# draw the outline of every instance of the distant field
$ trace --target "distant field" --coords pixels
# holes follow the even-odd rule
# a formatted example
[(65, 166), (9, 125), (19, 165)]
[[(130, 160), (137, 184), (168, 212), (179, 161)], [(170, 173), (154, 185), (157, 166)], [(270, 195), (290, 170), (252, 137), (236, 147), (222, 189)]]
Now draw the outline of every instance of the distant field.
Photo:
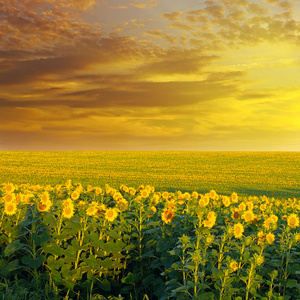
[(222, 194), (229, 194), (236, 192), (241, 195), (265, 195), (269, 197), (300, 197), (300, 152), (184, 152), (162, 151), (156, 152), (120, 151), (58, 152), (20, 152), (0, 151), (0, 183), (11, 182), (15, 184), (27, 183), (44, 185), (64, 182), (68, 179), (85, 184), (103, 187), (106, 183), (117, 189), (122, 184), (134, 187), (150, 184), (158, 190), (176, 191), (177, 190), (204, 193), (213, 189)]

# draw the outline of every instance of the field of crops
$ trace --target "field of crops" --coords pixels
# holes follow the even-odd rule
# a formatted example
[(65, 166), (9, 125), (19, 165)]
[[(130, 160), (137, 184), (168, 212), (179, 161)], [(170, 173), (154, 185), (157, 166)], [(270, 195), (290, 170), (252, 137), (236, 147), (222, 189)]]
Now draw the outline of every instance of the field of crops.
[(195, 190), (202, 193), (208, 192), (213, 189), (222, 194), (231, 195), (232, 192), (236, 192), (240, 195), (246, 195), (276, 197), (299, 197), (300, 167), (300, 152), (176, 152), (170, 151), (146, 152), (132, 151), (56, 152), (8, 152), (0, 151), (0, 182), (12, 182), (16, 184), (26, 183), (37, 184), (55, 184), (59, 182), (63, 183), (69, 179), (83, 184), (103, 187), (106, 183), (117, 188), (122, 184), (135, 187), (141, 184), (154, 186), (158, 190), (174, 191), (178, 190), (191, 192)]
[(182, 192), (159, 192), (149, 185), (135, 188), (122, 185), (116, 189), (107, 185), (103, 189), (98, 186), (84, 186), (69, 180), (59, 186), (3, 183), (0, 194), (1, 203), (0, 238), (1, 249), (0, 266), (0, 299), (200, 299), (300, 299), (300, 244), (299, 221), (300, 200), (295, 198), (287, 200), (264, 197), (242, 197), (233, 192), (230, 196), (219, 195), (213, 190), (205, 194)]
[(79, 300), (114, 299), (156, 300), (179, 299), (227, 299), (248, 300), (252, 299), (277, 300), (300, 299), (300, 249), (299, 216), (300, 208), (299, 187), (300, 153), (267, 152), (79, 152), (0, 152), (0, 299), (24, 300), (35, 299), (75, 299)]

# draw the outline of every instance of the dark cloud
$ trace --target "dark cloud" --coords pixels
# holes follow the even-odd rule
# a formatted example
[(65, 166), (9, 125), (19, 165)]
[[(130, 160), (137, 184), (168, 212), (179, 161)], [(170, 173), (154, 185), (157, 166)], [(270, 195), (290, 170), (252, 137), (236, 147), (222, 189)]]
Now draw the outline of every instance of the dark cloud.
[[(69, 74), (75, 74), (80, 71), (84, 71), (89, 67), (96, 64), (103, 65), (107, 65), (111, 63), (115, 64), (121, 61), (133, 60), (146, 53), (141, 54), (142, 50), (137, 47), (137, 43), (129, 39), (121, 37), (112, 37), (110, 38), (104, 38), (96, 42), (89, 39), (80, 39), (72, 46), (69, 45), (56, 49), (49, 54), (50, 57), (24, 60), (20, 59), (20, 55), (29, 55), (29, 52), (22, 52), (18, 51), (10, 55), (19, 55), (17, 60), (10, 59), (10, 62), (4, 61), (0, 64), (0, 85), (12, 85), (53, 79), (62, 80)], [(37, 55), (43, 55), (39, 51)]]
[(201, 69), (220, 59), (220, 57), (216, 55), (205, 55), (192, 50), (172, 49), (166, 52), (159, 60), (145, 65), (138, 70), (138, 73), (145, 74), (186, 74), (197, 73)]
[(222, 84), (211, 80), (206, 81), (180, 82), (140, 82), (132, 83), (127, 86), (127, 90), (118, 90), (119, 87), (87, 90), (63, 94), (64, 98), (52, 100), (9, 100), (1, 99), (0, 106), (5, 107), (45, 107), (50, 106), (54, 107), (64, 106), (72, 108), (91, 108), (114, 107), (172, 107), (189, 105), (205, 101), (209, 101), (232, 95), (238, 92), (238, 85), (231, 83)]

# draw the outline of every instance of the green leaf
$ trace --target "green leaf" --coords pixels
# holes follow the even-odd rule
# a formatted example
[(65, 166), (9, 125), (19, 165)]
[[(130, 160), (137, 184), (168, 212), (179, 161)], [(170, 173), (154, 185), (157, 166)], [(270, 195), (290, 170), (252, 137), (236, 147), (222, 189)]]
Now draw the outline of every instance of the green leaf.
[[(215, 295), (211, 292), (206, 292), (208, 293), (201, 294), (201, 300), (211, 300), (215, 299)], [(238, 297), (234, 299), (242, 300), (242, 298), (240, 297)], [(197, 299), (199, 298), (194, 298)], [(198, 297), (197, 295), (196, 297)], [(239, 298), (241, 299), (238, 299)]]
[(6, 266), (1, 268), (0, 270), (0, 274), (4, 276), (5, 276), (9, 273), (16, 270), (21, 268), (21, 266), (19, 264), (19, 259), (15, 259), (15, 260), (9, 262)]
[(57, 270), (64, 264), (64, 260), (63, 258), (57, 259), (53, 258), (55, 257), (51, 255), (47, 258), (47, 263), (51, 270), (57, 269), (55, 270)]
[(51, 236), (47, 231), (43, 231), (40, 235), (38, 235), (35, 233), (32, 234), (32, 237), (36, 244), (37, 245), (42, 246), (44, 245), (51, 240)]
[(111, 291), (111, 286), (110, 282), (106, 279), (103, 279), (103, 280), (98, 283), (100, 283), (99, 286), (102, 290), (109, 292)]
[(65, 256), (64, 258), (65, 262), (75, 262), (77, 257), (77, 252), (73, 247), (72, 245), (69, 245), (67, 249), (64, 250), (64, 254)]
[(190, 287), (188, 286), (183, 286), (179, 287), (171, 291), (174, 293), (186, 291), (188, 291)]
[(23, 248), (25, 248), (25, 244), (19, 242), (21, 241), (18, 240), (16, 240), (12, 242), (8, 245), (7, 246), (4, 251), (5, 256), (8, 256), (19, 250)]
[(139, 277), (140, 276), (136, 273), (133, 273), (129, 272), (127, 276), (122, 278), (121, 282), (127, 284), (131, 284), (135, 283), (135, 282)]
[(297, 280), (293, 279), (291, 279), (287, 281), (286, 286), (287, 288), (291, 288), (298, 287), (298, 283)]
[(43, 217), (43, 221), (47, 224), (54, 225), (56, 222), (57, 221), (53, 214), (49, 213), (45, 213)]
[(110, 269), (112, 266), (113, 265), (113, 261), (108, 257), (107, 256), (104, 260), (98, 259), (97, 260), (98, 264), (101, 266), (106, 269)]
[(63, 249), (60, 247), (55, 243), (50, 243), (52, 244), (48, 244), (43, 247), (43, 250), (47, 253), (54, 254), (52, 255), (60, 256), (64, 254), (64, 249)]
[(219, 279), (223, 277), (224, 275), (222, 271), (223, 270), (218, 269), (214, 267), (212, 267), (212, 276), (217, 279)]
[(153, 285), (154, 280), (155, 282), (155, 278), (154, 274), (150, 274), (144, 278), (143, 281), (143, 285), (146, 289), (150, 286)]
[(65, 222), (66, 226), (75, 230), (76, 232), (76, 233), (81, 230), (81, 224), (78, 222), (76, 222), (69, 220)]
[(69, 279), (65, 279), (64, 278), (63, 283), (65, 286), (66, 287), (71, 290), (75, 289), (74, 288), (74, 284), (75, 285), (72, 279), (71, 278)]
[(110, 231), (106, 232), (107, 235), (117, 240), (117, 239), (121, 239), (121, 237), (118, 233), (111, 229)]
[(28, 226), (28, 225), (32, 224), (33, 221), (32, 218), (26, 218), (22, 220), (18, 223), (19, 226), (23, 228), (24, 227)]
[(35, 259), (30, 256), (26, 255), (28, 256), (23, 256), (21, 260), (23, 264), (27, 265), (32, 268), (34, 269), (38, 269), (42, 264), (45, 260), (46, 259), (45, 256), (41, 255), (36, 258)]

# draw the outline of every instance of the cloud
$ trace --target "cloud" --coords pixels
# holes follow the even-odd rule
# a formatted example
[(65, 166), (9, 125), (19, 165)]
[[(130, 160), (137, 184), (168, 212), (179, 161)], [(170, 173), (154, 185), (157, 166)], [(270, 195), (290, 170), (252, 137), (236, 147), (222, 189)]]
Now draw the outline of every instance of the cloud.
[(144, 0), (144, 2), (140, 2), (138, 3), (134, 2), (130, 2), (129, 4), (137, 8), (141, 8), (142, 9), (154, 7), (158, 5), (159, 5), (159, 0)]
[(300, 22), (293, 18), (293, 10), (294, 5), (292, 1), (273, 1), (271, 0), (259, 3), (255, 3), (248, 1), (235, 1), (236, 5), (231, 1), (221, 0), (215, 1), (207, 1), (203, 4), (201, 9), (164, 13), (162, 16), (170, 22), (166, 28), (181, 31), (185, 31), (185, 36), (192, 46), (204, 47), (205, 49), (216, 50), (236, 47), (247, 44), (255, 45), (267, 42), (277, 42), (288, 41), (297, 44), (299, 39)]
[(148, 35), (156, 38), (163, 39), (167, 41), (167, 43), (171, 43), (171, 44), (175, 43), (180, 39), (177, 37), (171, 36), (170, 34), (162, 32), (164, 31), (162, 30), (156, 29), (158, 30), (149, 30), (145, 32), (145, 35)]
[[(141, 54), (142, 48), (139, 48), (137, 43), (130, 39), (116, 36), (109, 38), (103, 38), (95, 41), (87, 38), (77, 39), (73, 45), (63, 45), (49, 52), (24, 52), (20, 51), (10, 52), (11, 60), (0, 63), (2, 67), (0, 71), (0, 85), (13, 85), (23, 83), (27, 83), (45, 80), (61, 80), (69, 74), (87, 70), (88, 68), (98, 64), (103, 66), (111, 64), (116, 65), (122, 61), (136, 60)], [(20, 59), (26, 55), (32, 59)], [(42, 56), (44, 54), (48, 57), (34, 58), (36, 56)]]
[(220, 60), (220, 57), (216, 55), (208, 55), (198, 54), (197, 52), (190, 50), (171, 49), (164, 54), (159, 60), (146, 64), (137, 71), (142, 74), (176, 74), (188, 74), (197, 73), (200, 69), (208, 66), (214, 61)]
[(181, 12), (174, 12), (170, 13), (165, 13), (161, 15), (167, 19), (167, 20), (171, 21), (175, 21), (177, 20), (181, 18), (179, 17), (181, 17), (183, 13)]

